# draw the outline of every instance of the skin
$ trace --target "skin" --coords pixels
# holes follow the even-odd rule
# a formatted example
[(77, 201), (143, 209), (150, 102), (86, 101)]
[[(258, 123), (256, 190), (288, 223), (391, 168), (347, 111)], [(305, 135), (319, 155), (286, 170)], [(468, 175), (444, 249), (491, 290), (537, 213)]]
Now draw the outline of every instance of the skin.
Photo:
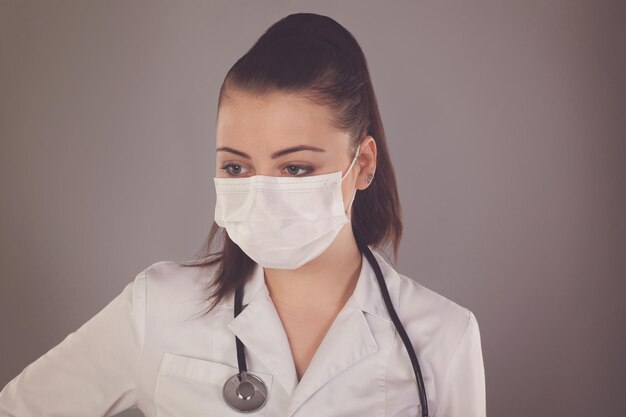
[[(234, 178), (260, 175), (297, 177), (323, 174), (341, 170), (345, 175), (354, 154), (349, 155), (349, 133), (332, 127), (330, 110), (295, 93), (273, 92), (258, 98), (238, 90), (231, 90), (219, 109), (216, 122), (216, 178)], [(289, 340), (298, 378), (300, 379), (331, 324), (354, 290), (361, 268), (361, 258), (350, 223), (346, 223), (330, 246), (319, 256), (294, 270), (264, 268), (265, 282)], [(360, 145), (361, 152), (342, 184), (344, 207), (348, 207), (354, 189), (362, 190), (368, 187), (366, 175), (375, 173), (376, 141), (368, 135)], [(308, 145), (320, 148), (325, 152), (303, 150), (285, 154), (275, 159), (271, 156), (274, 152), (299, 145)], [(248, 154), (248, 158), (229, 151), (221, 151), (223, 146)]]

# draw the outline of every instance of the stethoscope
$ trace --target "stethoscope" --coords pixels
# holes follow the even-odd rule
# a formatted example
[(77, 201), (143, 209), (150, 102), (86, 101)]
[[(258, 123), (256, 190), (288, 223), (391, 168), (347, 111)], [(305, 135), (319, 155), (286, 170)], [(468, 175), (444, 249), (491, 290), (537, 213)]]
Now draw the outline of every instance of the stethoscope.
[[(258, 377), (248, 372), (246, 362), (243, 344), (236, 335), (236, 344), (239, 372), (226, 380), (222, 391), (224, 400), (234, 410), (245, 413), (253, 412), (263, 407), (267, 400), (267, 388), (264, 382)], [(420, 400), (422, 417), (428, 417), (428, 408), (423, 379), (416, 355), (408, 336), (398, 317), (390, 299), (388, 290), (382, 272), (378, 263), (368, 246), (355, 234), (355, 238), (360, 251), (364, 253), (374, 271), (388, 312), (404, 344), (409, 356), (417, 382), (418, 393)], [(234, 318), (242, 311), (243, 287), (238, 287), (235, 293), (234, 308)]]

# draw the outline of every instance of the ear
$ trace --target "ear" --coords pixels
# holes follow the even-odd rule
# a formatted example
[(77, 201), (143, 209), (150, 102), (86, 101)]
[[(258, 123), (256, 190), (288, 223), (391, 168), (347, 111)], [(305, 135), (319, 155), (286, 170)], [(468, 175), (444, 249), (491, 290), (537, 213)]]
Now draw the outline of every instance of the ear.
[(356, 162), (359, 166), (359, 169), (356, 184), (357, 189), (362, 190), (367, 188), (371, 184), (367, 180), (368, 176), (375, 176), (377, 151), (376, 142), (372, 136), (368, 135), (360, 144), (361, 149)]

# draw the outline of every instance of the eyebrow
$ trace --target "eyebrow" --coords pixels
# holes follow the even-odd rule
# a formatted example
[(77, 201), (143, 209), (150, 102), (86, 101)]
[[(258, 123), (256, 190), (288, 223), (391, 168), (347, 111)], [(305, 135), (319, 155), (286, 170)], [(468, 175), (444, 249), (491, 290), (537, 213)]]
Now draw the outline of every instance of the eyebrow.
[[(297, 145), (299, 146), (290, 147), (273, 153), (271, 156), (272, 159), (276, 159), (287, 154), (307, 150), (317, 152), (325, 152), (325, 150), (320, 148), (308, 145)], [(244, 152), (228, 147), (220, 147), (215, 150), (220, 153), (220, 151), (233, 153), (248, 159), (251, 159), (250, 155), (249, 155)]]

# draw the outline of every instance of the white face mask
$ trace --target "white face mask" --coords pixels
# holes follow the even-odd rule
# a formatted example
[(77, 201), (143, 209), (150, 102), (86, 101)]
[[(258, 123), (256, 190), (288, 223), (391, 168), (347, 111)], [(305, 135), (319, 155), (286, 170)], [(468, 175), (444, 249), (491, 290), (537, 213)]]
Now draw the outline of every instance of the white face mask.
[(296, 177), (292, 176), (282, 177), (258, 175), (239, 178), (214, 178), (216, 191), (215, 222), (220, 226), (226, 228), (228, 235), (250, 258), (263, 267), (285, 269), (296, 269), (315, 258), (328, 248), (338, 234), (343, 225), (350, 221), (347, 216), (356, 195), (356, 187), (347, 209), (344, 208), (342, 189), (342, 182), (352, 168), (361, 149), (358, 148), (347, 172), (342, 176), (340, 171), (320, 175)]

